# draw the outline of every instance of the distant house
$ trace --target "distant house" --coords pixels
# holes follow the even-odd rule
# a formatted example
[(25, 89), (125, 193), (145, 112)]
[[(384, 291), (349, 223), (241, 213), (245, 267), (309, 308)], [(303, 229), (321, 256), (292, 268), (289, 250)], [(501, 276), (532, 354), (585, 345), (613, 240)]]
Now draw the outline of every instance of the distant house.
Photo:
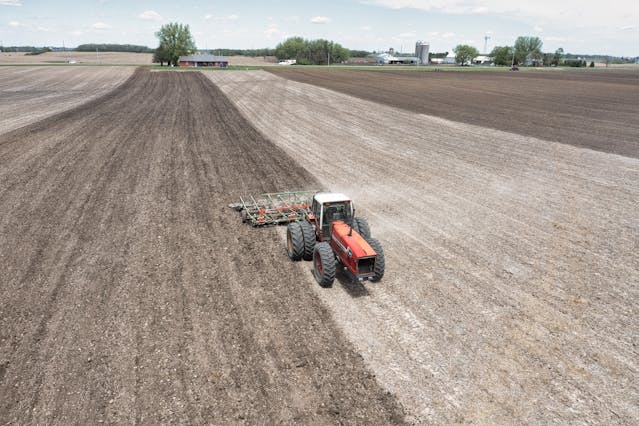
[(456, 62), (456, 57), (455, 53), (451, 50), (443, 60), (443, 63), (446, 64), (455, 64)]
[(488, 65), (492, 64), (493, 60), (494, 59), (490, 57), (485, 55), (482, 55), (475, 57), (472, 61), (473, 64), (478, 65)]
[(194, 55), (184, 56), (179, 56), (178, 63), (180, 67), (220, 67), (224, 68), (228, 66), (228, 58), (224, 56), (218, 56), (207, 54), (198, 54)]

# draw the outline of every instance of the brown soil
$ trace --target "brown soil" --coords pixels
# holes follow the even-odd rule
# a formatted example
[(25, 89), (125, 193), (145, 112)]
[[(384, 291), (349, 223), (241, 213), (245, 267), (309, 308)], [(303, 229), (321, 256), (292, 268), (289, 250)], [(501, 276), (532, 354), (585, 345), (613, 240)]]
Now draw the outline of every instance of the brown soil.
[(0, 67), (0, 134), (15, 129), (76, 106), (103, 95), (127, 80), (136, 69), (132, 67), (79, 67), (41, 66), (35, 67), (18, 66), (14, 67)]
[[(639, 158), (639, 72), (632, 70), (572, 71), (498, 72), (491, 71), (463, 72), (429, 72), (388, 70), (370, 71), (335, 69), (276, 68), (268, 70), (279, 76), (300, 82), (312, 84), (383, 104), (458, 121), (617, 154)], [(403, 129), (398, 129), (399, 138)]]
[(376, 423), (401, 422), (403, 414), (394, 398), (381, 389), (358, 355), (340, 332), (306, 280), (307, 271), (288, 261), (276, 229), (256, 230), (240, 224), (237, 216), (226, 206), (241, 194), (308, 187), (318, 183), (286, 154), (255, 131), (218, 89), (199, 73), (136, 73), (123, 85), (98, 100), (0, 136), (0, 262), (2, 266), (0, 317), (0, 417), (4, 423), (151, 423)]
[(152, 63), (153, 53), (113, 52), (82, 52), (48, 52), (38, 55), (27, 55), (23, 52), (0, 52), (0, 64), (40, 64), (63, 63), (71, 61), (75, 61), (80, 64), (99, 64), (103, 65), (107, 64), (116, 65), (143, 65)]
[(314, 175), (324, 187), (351, 194), (360, 215), (368, 216), (373, 235), (384, 245), (387, 271), (381, 283), (353, 284), (343, 279), (329, 289), (319, 288), (307, 270), (303, 277), (312, 286), (379, 380), (398, 397), (417, 423), (539, 424), (572, 423), (635, 425), (639, 416), (639, 324), (637, 317), (639, 286), (639, 160), (416, 113), (278, 77), (263, 71), (205, 73), (228, 95), (249, 122)]

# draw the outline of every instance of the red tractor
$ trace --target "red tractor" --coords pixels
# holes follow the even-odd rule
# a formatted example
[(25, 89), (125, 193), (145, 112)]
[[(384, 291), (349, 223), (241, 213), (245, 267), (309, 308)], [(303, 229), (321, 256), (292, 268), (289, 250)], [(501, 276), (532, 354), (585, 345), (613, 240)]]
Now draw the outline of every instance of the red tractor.
[(349, 197), (340, 193), (314, 192), (263, 193), (258, 199), (251, 197), (229, 206), (239, 211), (244, 222), (249, 222), (254, 226), (287, 223), (287, 254), (293, 261), (306, 260), (313, 260), (315, 280), (323, 287), (330, 287), (334, 282), (337, 266), (341, 265), (348, 276), (355, 281), (379, 281), (383, 277), (385, 264), (383, 251), (380, 242), (371, 236), (369, 225), (365, 217), (356, 217), (353, 205)]

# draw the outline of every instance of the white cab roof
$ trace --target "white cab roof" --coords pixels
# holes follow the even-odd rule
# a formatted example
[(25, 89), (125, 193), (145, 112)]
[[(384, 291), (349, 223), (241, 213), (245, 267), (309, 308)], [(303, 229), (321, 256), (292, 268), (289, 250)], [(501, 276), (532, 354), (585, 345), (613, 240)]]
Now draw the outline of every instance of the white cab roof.
[(348, 201), (351, 199), (344, 194), (340, 193), (318, 193), (313, 197), (321, 204), (335, 202)]

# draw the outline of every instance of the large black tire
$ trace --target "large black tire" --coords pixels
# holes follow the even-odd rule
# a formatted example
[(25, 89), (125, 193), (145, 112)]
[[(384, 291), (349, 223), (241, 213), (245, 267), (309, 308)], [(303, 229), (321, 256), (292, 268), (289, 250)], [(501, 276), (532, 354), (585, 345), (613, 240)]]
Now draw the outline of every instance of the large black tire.
[(315, 278), (319, 285), (323, 287), (331, 287), (334, 281), (336, 272), (336, 263), (333, 251), (328, 242), (318, 242), (315, 246), (313, 255), (314, 273)]
[(365, 239), (371, 238), (371, 233), (369, 225), (367, 221), (366, 217), (355, 217), (353, 220), (353, 229), (358, 233)]
[(313, 260), (313, 254), (316, 242), (315, 231), (313, 225), (309, 222), (303, 219), (300, 223), (303, 236), (304, 248), (302, 258), (307, 261)]
[(373, 238), (368, 238), (367, 241), (371, 247), (377, 253), (374, 270), (375, 275), (372, 279), (372, 281), (376, 282), (381, 280), (384, 275), (385, 266), (385, 262), (384, 253), (381, 244), (377, 239)]
[(303, 238), (302, 229), (299, 222), (290, 222), (287, 227), (287, 253), (290, 259), (294, 261), (300, 261), (304, 252), (304, 245)]

